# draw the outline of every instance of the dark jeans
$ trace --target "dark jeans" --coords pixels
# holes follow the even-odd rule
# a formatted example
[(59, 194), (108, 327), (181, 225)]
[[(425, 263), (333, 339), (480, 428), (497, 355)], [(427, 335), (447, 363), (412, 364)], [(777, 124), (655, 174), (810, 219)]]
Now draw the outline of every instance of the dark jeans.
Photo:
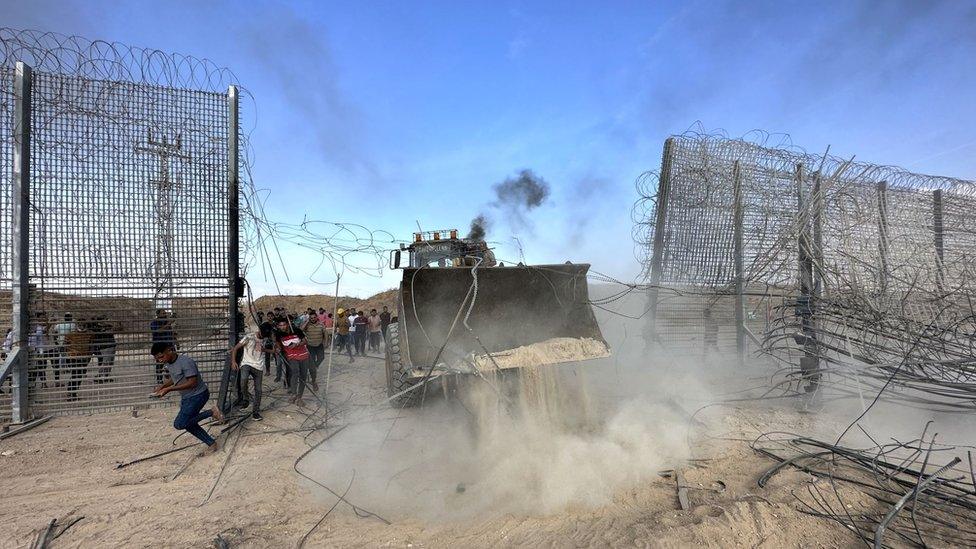
[(292, 360), (284, 359), (286, 363), (286, 367), (291, 371), (291, 378), (293, 383), (292, 388), (297, 397), (302, 397), (305, 390), (309, 363), (309, 359), (303, 360)]
[(361, 356), (365, 355), (367, 333), (364, 331), (360, 332), (358, 330), (355, 334), (355, 345), (356, 353)]
[(381, 332), (369, 332), (369, 346), (371, 350), (378, 352), (380, 348)]
[(68, 392), (68, 400), (77, 400), (77, 391), (82, 382), (82, 380), (87, 374), (87, 368), (91, 359), (91, 355), (82, 357), (68, 357), (67, 362), (67, 367), (70, 372), (70, 379), (67, 383)]
[[(244, 374), (242, 366), (236, 373), (236, 375), (233, 375), (236, 392), (236, 400), (235, 404), (244, 402), (248, 400), (246, 388), (242, 387)], [(243, 349), (239, 349), (235, 354), (235, 360), (240, 366), (243, 355)]]
[(317, 381), (317, 369), (324, 359), (325, 353), (325, 344), (317, 346), (308, 346), (310, 357), (308, 368), (308, 379), (315, 384)]
[(107, 345), (98, 345), (94, 347), (95, 355), (97, 360), (99, 377), (105, 378), (109, 376), (114, 365), (117, 345), (113, 344)]
[(352, 340), (352, 335), (354, 335), (350, 333), (348, 334), (336, 334), (336, 344), (338, 352), (342, 353), (344, 348), (348, 355), (351, 360), (353, 358), (352, 349), (353, 345)]
[(197, 395), (182, 399), (180, 405), (180, 410), (173, 424), (176, 429), (181, 430), (185, 430), (209, 446), (214, 444), (215, 440), (199, 425), (199, 421), (213, 416), (212, 410), (208, 410), (204, 412), (199, 412), (207, 403), (209, 399), (209, 389)]
[(290, 365), (281, 354), (275, 354), (276, 372), (275, 380), (278, 381), (284, 378), (284, 387), (288, 388), (290, 393), (292, 386), (292, 370)]
[(250, 378), (254, 380), (254, 387), (252, 414), (260, 411), (263, 376), (263, 370), (251, 366), (245, 365), (240, 367), (238, 374), (243, 391), (243, 397), (246, 401), (248, 393), (248, 386)]

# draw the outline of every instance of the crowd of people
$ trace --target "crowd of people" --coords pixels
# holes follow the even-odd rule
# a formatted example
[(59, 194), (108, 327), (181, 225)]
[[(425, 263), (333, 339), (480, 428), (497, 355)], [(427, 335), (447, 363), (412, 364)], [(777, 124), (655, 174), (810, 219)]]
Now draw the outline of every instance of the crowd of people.
[[(112, 373), (118, 344), (113, 324), (103, 316), (76, 319), (71, 313), (65, 313), (62, 320), (51, 322), (44, 313), (37, 313), (28, 335), (28, 346), (33, 360), (28, 371), (28, 383), (32, 386), (39, 384), (43, 387), (50, 385), (67, 388), (67, 401), (77, 401), (78, 388), (87, 376), (91, 362), (95, 361), (97, 372), (92, 382), (99, 384), (113, 382)], [(3, 354), (10, 352), (13, 346), (13, 332), (8, 328), (2, 347)], [(52, 380), (48, 378), (49, 369)]]
[[(303, 405), (306, 391), (318, 392), (319, 370), (329, 351), (346, 355), (350, 363), (371, 353), (379, 353), (386, 340), (389, 325), (397, 320), (385, 305), (381, 311), (338, 308), (333, 315), (322, 308), (292, 314), (281, 308), (253, 314), (254, 328), (245, 332), (230, 353), (237, 407), (250, 408), (252, 419), (261, 420), (261, 398), (265, 376), (275, 372), (274, 383), (282, 382), (293, 403)], [(28, 383), (47, 386), (49, 369), (56, 387), (66, 387), (66, 401), (78, 401), (78, 390), (95, 361), (97, 372), (92, 381), (96, 384), (112, 382), (118, 344), (114, 323), (102, 316), (79, 318), (68, 312), (56, 322), (50, 322), (45, 314), (39, 313), (31, 324), (28, 343), (33, 360), (28, 370)], [(220, 409), (202, 411), (210, 396), (209, 389), (200, 374), (196, 362), (179, 348), (175, 326), (167, 309), (157, 309), (149, 327), (156, 385), (153, 396), (161, 397), (173, 391), (181, 392), (180, 410), (174, 423), (175, 429), (185, 429), (215, 451), (216, 443), (198, 423), (209, 417), (222, 418)], [(4, 355), (13, 348), (13, 332), (8, 329), (2, 347)], [(244, 318), (239, 318), (239, 326), (245, 326)]]
[[(231, 368), (236, 374), (235, 388), (237, 395), (234, 405), (243, 408), (251, 407), (252, 419), (261, 420), (260, 399), (265, 377), (274, 371), (274, 383), (282, 383), (290, 396), (289, 401), (303, 406), (306, 390), (318, 392), (319, 368), (325, 361), (328, 351), (345, 354), (351, 363), (358, 357), (366, 357), (368, 352), (379, 353), (385, 341), (388, 328), (396, 319), (385, 305), (382, 310), (358, 311), (354, 307), (337, 309), (334, 314), (322, 309), (307, 308), (304, 312), (293, 314), (281, 308), (253, 313), (252, 317), (257, 326), (242, 337), (237, 345), (231, 349)], [(249, 390), (253, 382), (253, 391)]]
[[(71, 402), (78, 400), (78, 390), (94, 365), (96, 369), (92, 382), (97, 385), (114, 382), (113, 370), (119, 345), (115, 323), (103, 315), (78, 317), (69, 312), (52, 322), (45, 313), (36, 313), (26, 338), (32, 360), (28, 368), (28, 382), (30, 386), (66, 388), (66, 401)], [(164, 309), (157, 309), (153, 320), (148, 326), (152, 343), (176, 343), (176, 334), (168, 312)], [(12, 329), (7, 329), (0, 353), (5, 357), (12, 349), (14, 345)], [(164, 383), (165, 368), (157, 363), (155, 373), (157, 385)]]

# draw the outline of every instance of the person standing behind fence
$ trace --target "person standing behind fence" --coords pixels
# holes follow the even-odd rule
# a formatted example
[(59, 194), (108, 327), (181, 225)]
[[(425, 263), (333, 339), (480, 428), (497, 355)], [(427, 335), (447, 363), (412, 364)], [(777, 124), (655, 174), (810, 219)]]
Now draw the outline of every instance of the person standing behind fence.
[(112, 324), (103, 317), (98, 319), (92, 324), (93, 328), (92, 341), (93, 339), (93, 350), (97, 360), (98, 366), (98, 377), (93, 381), (96, 383), (105, 383), (113, 381), (111, 374), (115, 359), (117, 344), (113, 329)]
[(199, 425), (200, 421), (213, 416), (218, 423), (224, 420), (223, 415), (217, 406), (209, 410), (200, 412), (209, 400), (209, 390), (201, 376), (196, 361), (184, 354), (177, 354), (175, 347), (171, 342), (159, 342), (152, 345), (150, 353), (158, 364), (162, 364), (168, 373), (167, 379), (154, 391), (153, 396), (160, 398), (175, 390), (181, 392), (180, 409), (173, 423), (175, 429), (185, 430), (206, 444), (210, 453), (218, 450), (217, 442)]
[(65, 335), (66, 354), (68, 358), (66, 366), (69, 371), (65, 372), (71, 379), (67, 382), (68, 392), (67, 398), (69, 402), (78, 400), (77, 391), (83, 379), (87, 374), (87, 369), (93, 353), (92, 348), (92, 335), (85, 322), (77, 322), (73, 331)]
[(289, 320), (285, 319), (278, 322), (276, 331), (278, 348), (291, 372), (291, 383), (296, 395), (289, 401), (300, 406), (303, 406), (303, 396), (306, 384), (308, 367), (310, 356), (305, 335), (301, 329), (293, 326)]
[[(264, 323), (259, 326), (258, 331), (246, 335), (230, 351), (232, 369), (239, 372), (243, 394), (248, 394), (249, 379), (254, 379), (253, 405), (251, 417), (256, 421), (261, 421), (263, 418), (260, 413), (262, 390), (262, 382), (268, 359), (275, 351), (274, 343), (270, 339), (273, 334), (273, 326), (269, 323)], [(241, 361), (238, 365), (237, 357), (238, 351), (241, 351)]]
[(381, 320), (377, 313), (376, 309), (371, 309), (368, 319), (367, 317), (369, 334), (368, 333), (369, 341), (369, 347), (371, 351), (379, 352), (381, 335)]
[(76, 324), (71, 313), (65, 313), (63, 322), (57, 324), (53, 327), (53, 331), (55, 350), (54, 378), (56, 387), (61, 387), (60, 376), (61, 369), (66, 366), (69, 360), (66, 350), (66, 336), (75, 330)]
[[(155, 319), (151, 322), (150, 329), (152, 337), (152, 344), (161, 343), (168, 343), (173, 345), (174, 349), (178, 348), (176, 335), (167, 311), (164, 309), (157, 309)], [(165, 365), (158, 362), (156, 364), (156, 378), (157, 384), (163, 384)]]
[(313, 391), (318, 392), (317, 377), (317, 372), (318, 368), (324, 359), (325, 345), (327, 334), (325, 327), (319, 321), (317, 315), (311, 313), (304, 329), (310, 356), (308, 374), (308, 379)]
[(346, 316), (344, 310), (340, 308), (337, 311), (338, 317), (335, 322), (336, 340), (337, 351), (341, 353), (344, 347), (348, 354), (350, 363), (354, 362), (352, 351), (352, 346), (350, 330), (351, 326), (349, 320)]
[(51, 350), (50, 339), (48, 333), (47, 321), (44, 315), (39, 313), (36, 317), (36, 324), (33, 331), (28, 338), (28, 344), (30, 351), (35, 357), (35, 362), (34, 367), (29, 369), (28, 374), (28, 378), (29, 384), (34, 385), (40, 378), (42, 386), (46, 387), (47, 373), (46, 371), (51, 354)]

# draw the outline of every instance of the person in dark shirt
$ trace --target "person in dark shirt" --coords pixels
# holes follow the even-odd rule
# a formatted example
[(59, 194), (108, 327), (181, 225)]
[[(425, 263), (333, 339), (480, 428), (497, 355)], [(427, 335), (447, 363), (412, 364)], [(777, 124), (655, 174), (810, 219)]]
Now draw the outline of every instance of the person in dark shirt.
[(150, 352), (158, 364), (164, 365), (168, 372), (168, 378), (154, 391), (153, 396), (160, 398), (175, 390), (180, 391), (181, 395), (180, 409), (174, 421), (174, 428), (187, 431), (207, 445), (210, 452), (215, 452), (218, 448), (217, 442), (198, 424), (204, 419), (212, 417), (219, 422), (225, 419), (217, 406), (208, 411), (200, 412), (209, 400), (209, 389), (200, 375), (196, 362), (186, 354), (178, 355), (172, 343), (160, 342), (153, 344)]
[(354, 332), (355, 350), (358, 356), (366, 356), (366, 343), (368, 331), (368, 316), (361, 314), (354, 319)]
[(291, 371), (291, 386), (289, 392), (294, 391), (295, 395), (290, 402), (303, 406), (303, 395), (305, 390), (310, 358), (306, 337), (304, 332), (287, 319), (278, 319), (276, 334), (277, 348), (286, 368)]
[(117, 346), (117, 342), (113, 330), (112, 324), (103, 317), (99, 317), (91, 324), (93, 350), (97, 360), (98, 368), (98, 377), (93, 381), (96, 383), (106, 383), (112, 381), (111, 374), (114, 364)]
[[(171, 343), (177, 349), (176, 333), (173, 328), (172, 323), (167, 311), (164, 309), (157, 309), (155, 318), (151, 323), (150, 327), (153, 346), (157, 343)], [(156, 380), (157, 384), (163, 384), (165, 365), (156, 362)]]
[(382, 336), (385, 344), (387, 337), (387, 333), (388, 327), (391, 322), (392, 318), (387, 306), (383, 306), (382, 311), (380, 314)]

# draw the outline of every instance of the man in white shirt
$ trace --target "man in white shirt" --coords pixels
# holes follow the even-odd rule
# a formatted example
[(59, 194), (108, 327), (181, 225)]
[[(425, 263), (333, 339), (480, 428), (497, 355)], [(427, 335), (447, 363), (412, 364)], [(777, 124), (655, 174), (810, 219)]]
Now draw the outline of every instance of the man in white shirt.
[[(231, 362), (231, 368), (241, 376), (242, 395), (247, 395), (248, 391), (249, 378), (254, 378), (254, 389), (252, 415), (252, 419), (260, 422), (263, 418), (260, 413), (260, 409), (265, 360), (265, 356), (275, 353), (274, 343), (272, 338), (273, 332), (273, 327), (270, 323), (266, 322), (260, 326), (258, 331), (250, 333), (244, 336), (237, 345), (230, 350)], [(237, 351), (243, 349), (241, 364), (237, 364)]]

